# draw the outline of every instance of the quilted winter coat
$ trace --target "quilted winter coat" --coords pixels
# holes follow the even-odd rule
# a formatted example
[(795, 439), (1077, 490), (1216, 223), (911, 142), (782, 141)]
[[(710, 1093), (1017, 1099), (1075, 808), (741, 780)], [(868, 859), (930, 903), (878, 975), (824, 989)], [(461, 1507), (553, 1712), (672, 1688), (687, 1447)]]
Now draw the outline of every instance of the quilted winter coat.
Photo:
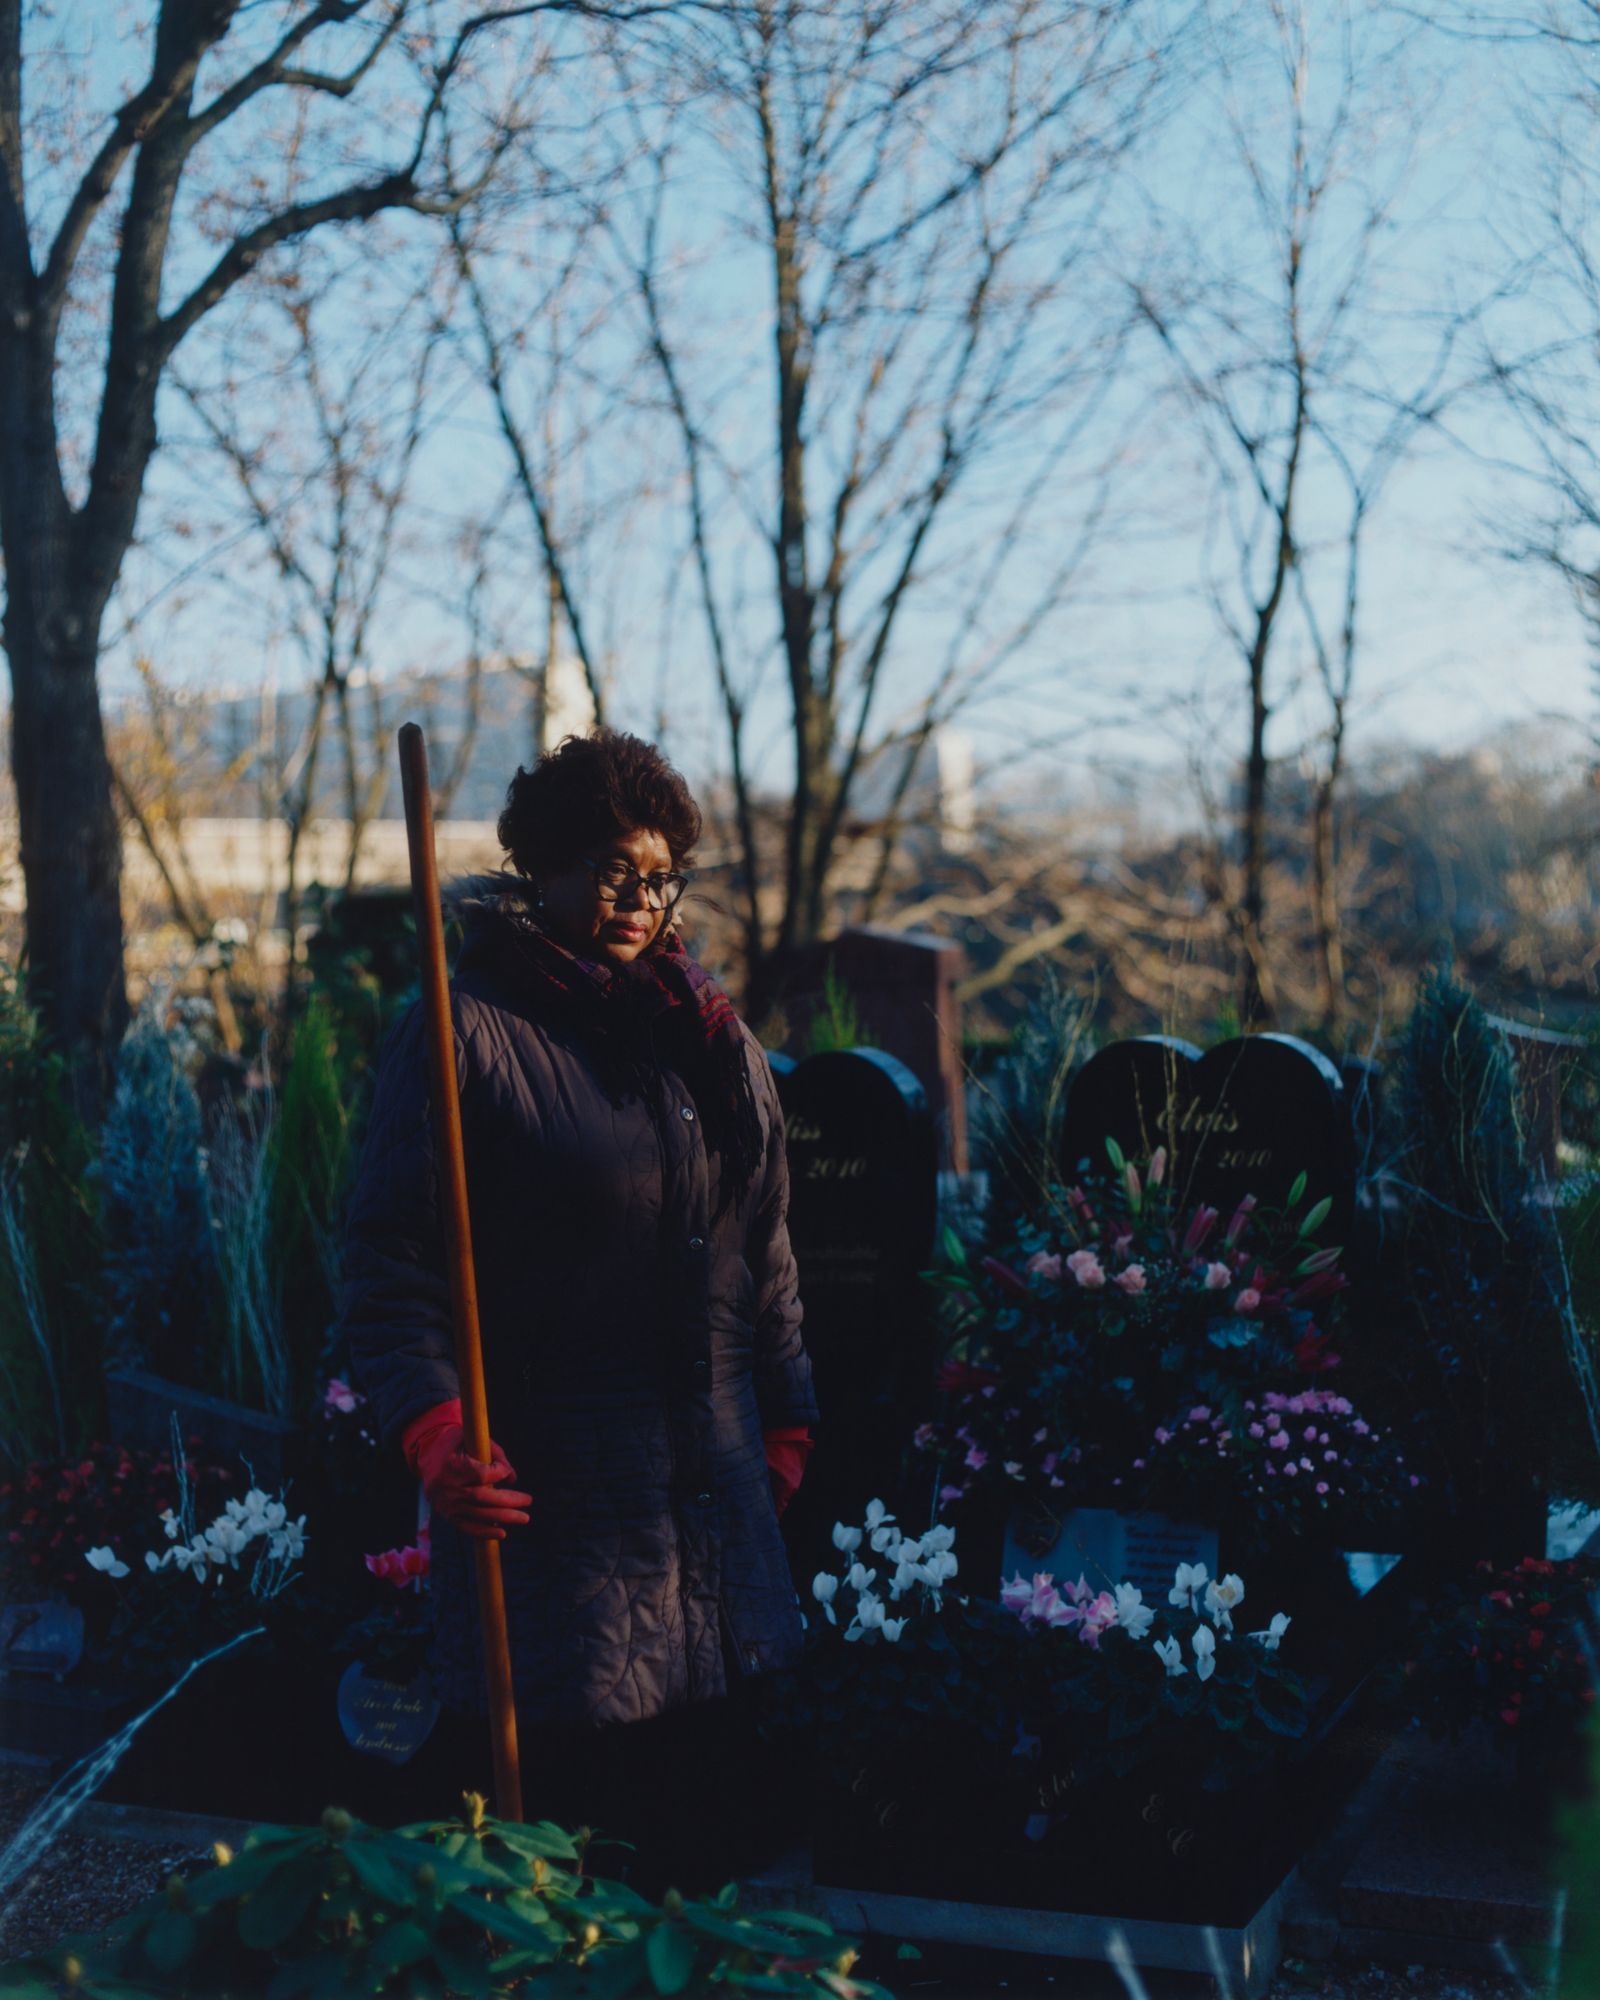
[[(663, 1086), (659, 1108), (632, 1094), (613, 1107), (578, 1039), (543, 1022), (512, 922), (482, 899), (462, 901), (466, 935), (451, 993), (490, 1423), (533, 1506), (500, 1544), (518, 1710), (526, 1723), (634, 1721), (727, 1691), (729, 1673), (753, 1674), (791, 1664), (802, 1643), (800, 1609), (771, 1498), (762, 1431), (817, 1419), (786, 1222), (788, 1186), (782, 1113), (764, 1050), (740, 1024), (766, 1138), (761, 1165), (741, 1199), (712, 1226), (717, 1156), (708, 1158), (693, 1097), (648, 1030)], [(342, 1310), (356, 1383), (369, 1398), (388, 1449), (411, 1418), (457, 1393), (429, 1111), (426, 1046), (420, 1004), (398, 1024), (381, 1063), (368, 1135), (349, 1211)], [(469, 1542), (436, 1517), (432, 1545), (436, 1680), (447, 1707), (483, 1711), (485, 1697)]]

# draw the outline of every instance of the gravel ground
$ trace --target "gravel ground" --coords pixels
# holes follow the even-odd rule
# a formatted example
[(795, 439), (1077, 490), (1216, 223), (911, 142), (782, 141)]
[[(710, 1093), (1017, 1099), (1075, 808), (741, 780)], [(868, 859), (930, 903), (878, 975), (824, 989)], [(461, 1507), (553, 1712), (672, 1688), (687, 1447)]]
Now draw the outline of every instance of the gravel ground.
[[(210, 1845), (150, 1844), (122, 1835), (111, 1836), (69, 1827), (0, 1912), (0, 1963), (42, 1949), (63, 1935), (104, 1925), (162, 1887), (173, 1869), (189, 1871), (210, 1862)], [(870, 1946), (859, 1970), (883, 1981), (903, 2000), (1100, 2000), (1126, 2000), (1126, 1990), (1111, 1972), (1066, 1971), (1041, 1960), (1016, 1960), (999, 1973), (993, 1959), (929, 1948), (916, 1958), (901, 1959), (887, 1943)], [(1526, 2000), (1527, 1989), (1511, 1981), (1428, 1968), (1289, 1961), (1273, 1983), (1267, 2000)], [(0, 1763), (0, 1850), (44, 1788), (35, 1771)], [(1199, 2000), (1208, 1982), (1146, 1976), (1148, 2000)]]
[[(168, 1845), (152, 1846), (134, 1840), (79, 1832), (70, 1824), (35, 1869), (24, 1878), (0, 1912), (0, 1961), (26, 1956), (50, 1944), (63, 1935), (104, 1925), (162, 1887), (174, 1868), (190, 1869), (210, 1860), (210, 1846), (195, 1848)], [(0, 1851), (45, 1787), (33, 1770), (0, 1764)]]

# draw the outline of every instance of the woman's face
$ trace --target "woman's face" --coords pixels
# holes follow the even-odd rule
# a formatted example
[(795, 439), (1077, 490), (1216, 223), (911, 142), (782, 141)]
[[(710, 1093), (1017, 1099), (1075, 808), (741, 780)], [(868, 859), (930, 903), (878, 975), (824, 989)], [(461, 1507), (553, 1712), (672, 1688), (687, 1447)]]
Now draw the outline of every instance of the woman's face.
[[(611, 901), (600, 895), (594, 870), (581, 858), (559, 871), (535, 872), (544, 893), (544, 918), (558, 940), (589, 957), (614, 963), (629, 963), (650, 946), (668, 920), (670, 912), (652, 906), (645, 885), (636, 878)], [(621, 858), (641, 875), (671, 873), (674, 862), (666, 838), (655, 829), (635, 829), (615, 835), (595, 847), (587, 858), (599, 865)]]

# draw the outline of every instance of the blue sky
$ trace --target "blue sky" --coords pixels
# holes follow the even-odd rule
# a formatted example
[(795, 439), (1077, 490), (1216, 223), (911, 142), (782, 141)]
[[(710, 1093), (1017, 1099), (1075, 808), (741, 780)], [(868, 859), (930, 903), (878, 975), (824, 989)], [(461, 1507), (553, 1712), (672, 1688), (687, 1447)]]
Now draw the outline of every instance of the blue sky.
[[(1069, 599), (960, 718), (985, 761), (1016, 769), (1041, 761), (1069, 790), (1148, 770), (1164, 789), (1193, 762), (1219, 768), (1243, 749), (1242, 672), (1209, 603), (1208, 585), (1229, 573), (1212, 463), (1157, 345), (1147, 336), (1120, 354), (1074, 449), (1059, 460), (985, 618), (996, 631), (1021, 611), (1058, 549), (1096, 513), (1090, 556)], [(1490, 398), (1465, 395), (1387, 488), (1369, 533), (1354, 741), (1358, 750), (1407, 742), (1446, 749), (1548, 714), (1597, 719), (1586, 637), (1572, 604), (1545, 574), (1501, 557), (1541, 500), (1516, 467), (1531, 457), (1524, 438)], [(1446, 38), (1384, 8), (1350, 9), (1363, 81), (1353, 108), (1364, 135), (1350, 179), (1328, 197), (1334, 266), (1366, 186), (1400, 186), (1349, 378), (1362, 386), (1341, 420), (1360, 436), (1376, 383), (1405, 384), (1438, 330), (1425, 316), (1482, 298), (1537, 239), (1539, 153), (1525, 131), (1531, 109), (1562, 116), (1562, 77), (1545, 52)], [(685, 566), (677, 447), (635, 358), (636, 314), (601, 310), (607, 279), (597, 254), (571, 293), (570, 358), (550, 420), (564, 459), (562, 503), (595, 519), (574, 561), (615, 684), (615, 720), (650, 729), (665, 705), (668, 747), (697, 779), (722, 760), (706, 650)], [(1236, 158), (1229, 109), (1269, 175), (1285, 160), (1281, 85), (1259, 3), (1188, 49), (1192, 74), (1177, 112), (1097, 210), (1102, 256), (1080, 281), (1095, 302), (1112, 302), (1134, 272), (1178, 287), (1213, 286), (1210, 326), (1250, 319), (1271, 275)], [(242, 684), (303, 673), (280, 584), (257, 543), (234, 532), (227, 478), (194, 444), (194, 418), (171, 396), (162, 423), (174, 449), (153, 480), (122, 602), (146, 610), (104, 663), (107, 691), (127, 688), (136, 647), (178, 685)], [(729, 231), (741, 221), (736, 184), (707, 126), (676, 153), (667, 225), (679, 259), (672, 303), (704, 416), (763, 504), (770, 429), (765, 271)], [(370, 650), (378, 670), (456, 660), (465, 649), (463, 527), (502, 493), (508, 468), (486, 404), (447, 352)], [(915, 710), (968, 585), (1039, 444), (1025, 427), (930, 552), (927, 580), (891, 661), (879, 726)], [(757, 677), (750, 739), (769, 782), (783, 782), (786, 704), (772, 636), (770, 558), (729, 492), (722, 497), (716, 556), (740, 665)], [(407, 361), (401, 305), (414, 284), (422, 227), (398, 223), (365, 233), (329, 321), (342, 353), (392, 318), (396, 330), (363, 382), (380, 430), (399, 408)], [(540, 584), (529, 535), (513, 501), (500, 519), (485, 629), (504, 644), (538, 647)], [(562, 242), (535, 207), (498, 230), (494, 293), (513, 325)], [(282, 329), (257, 301), (231, 309), (180, 355), (184, 374), (203, 388), (220, 379), (222, 341), (264, 363)], [(1303, 639), (1293, 634), (1278, 670), (1274, 754), (1291, 758), (1319, 726)], [(1544, 274), (1486, 319), (1500, 352), (1519, 351), (1561, 330), (1559, 288)], [(1338, 485), (1323, 462), (1304, 493), (1317, 601), (1331, 606)], [(84, 31), (77, 83), (102, 102), (139, 40), (91, 42), (82, 1), (65, 19)], [(245, 431), (266, 442), (292, 409), (266, 367), (233, 404)], [(1311, 125), (1326, 115), (1333, 10), (1319, 7)], [(562, 106), (580, 108), (593, 76), (562, 77)], [(268, 480), (290, 470), (291, 440), (269, 453)], [(1220, 361), (1229, 347), (1196, 332), (1193, 352)], [(1120, 473), (1096, 508), (1097, 474), (1114, 458)], [(1471, 339), (1456, 360), (1462, 380), (1480, 363)], [(537, 374), (525, 368), (520, 393), (535, 408)], [(587, 143), (574, 116), (567, 158)]]

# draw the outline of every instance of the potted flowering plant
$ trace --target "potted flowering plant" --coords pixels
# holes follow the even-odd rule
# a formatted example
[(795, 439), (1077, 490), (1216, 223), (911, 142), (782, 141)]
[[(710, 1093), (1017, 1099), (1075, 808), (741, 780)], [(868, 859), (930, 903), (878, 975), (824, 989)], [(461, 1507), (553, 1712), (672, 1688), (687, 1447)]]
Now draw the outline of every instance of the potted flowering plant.
[[(767, 1725), (797, 1731), (812, 1751), (818, 1879), (956, 1899), (1053, 1907), (1173, 1911), (1185, 1900), (1215, 1909), (1254, 1892), (1282, 1855), (1281, 1874), (1299, 1850), (1280, 1842), (1286, 1817), (1276, 1804), (1285, 1769), (1308, 1734), (1307, 1686), (1279, 1652), (1292, 1620), (1280, 1612), (1248, 1635), (1242, 1628), (1243, 1580), (1181, 1565), (1166, 1603), (1150, 1606), (1133, 1584), (1058, 1583), (1047, 1573), (1011, 1579), (1000, 1603), (956, 1592), (953, 1532), (945, 1523), (911, 1538), (876, 1501), (861, 1525), (835, 1524), (837, 1566), (814, 1577), (805, 1660), (776, 1686)], [(1212, 1832), (1224, 1842), (1223, 1880), (1200, 1857)], [(1173, 1829), (1196, 1829), (1172, 1849)], [(1239, 1854), (1247, 1886), (1232, 1881)]]
[(1179, 1564), (1164, 1602), (1151, 1604), (1128, 1582), (1096, 1590), (1084, 1578), (1059, 1584), (1049, 1573), (1013, 1577), (1001, 1595), (1028, 1637), (1021, 1682), (1022, 1742), (1034, 1765), (1033, 1809), (1023, 1829), (1033, 1852), (1020, 1872), (1032, 1883), (1069, 1879), (1093, 1909), (1217, 1922), (1245, 1920), (1265, 1899), (1302, 1849), (1322, 1793), (1304, 1752), (1312, 1714), (1307, 1685), (1281, 1653), (1292, 1619), (1280, 1610), (1253, 1631), (1244, 1629), (1245, 1583), (1233, 1572), (1212, 1579), (1202, 1564)]
[(1389, 1690), (1409, 1718), (1432, 1734), (1456, 1741), (1469, 1731), (1483, 1732), (1523, 1777), (1571, 1768), (1573, 1742), (1596, 1700), (1591, 1606), (1600, 1578), (1600, 1561), (1579, 1556), (1560, 1563), (1528, 1555), (1510, 1566), (1480, 1560), (1469, 1577), (1454, 1580), (1416, 1610), (1398, 1668), (1389, 1676)]
[[(1107, 1140), (1108, 1175), (1063, 1189), (1048, 1188), (1044, 1214), (1015, 1218), (998, 1239), (1001, 1252), (972, 1261), (952, 1231), (945, 1234), (943, 1265), (929, 1276), (952, 1301), (953, 1348), (938, 1378), (945, 1408), (914, 1433), (913, 1446), (936, 1459), (941, 1509), (973, 1500), (1054, 1522), (1069, 1507), (1094, 1505), (1240, 1516), (1260, 1526), (1299, 1531), (1324, 1518), (1370, 1516), (1398, 1505), (1411, 1488), (1403, 1461), (1344, 1398), (1328, 1394), (1324, 1378), (1342, 1362), (1326, 1318), (1346, 1284), (1338, 1248), (1317, 1242), (1330, 1208), (1298, 1176), (1281, 1211), (1245, 1196), (1227, 1222), (1208, 1205), (1185, 1207), (1167, 1184), (1164, 1148), (1141, 1168)], [(1289, 1475), (1272, 1439), (1295, 1397), (1315, 1401), (1318, 1461)]]

